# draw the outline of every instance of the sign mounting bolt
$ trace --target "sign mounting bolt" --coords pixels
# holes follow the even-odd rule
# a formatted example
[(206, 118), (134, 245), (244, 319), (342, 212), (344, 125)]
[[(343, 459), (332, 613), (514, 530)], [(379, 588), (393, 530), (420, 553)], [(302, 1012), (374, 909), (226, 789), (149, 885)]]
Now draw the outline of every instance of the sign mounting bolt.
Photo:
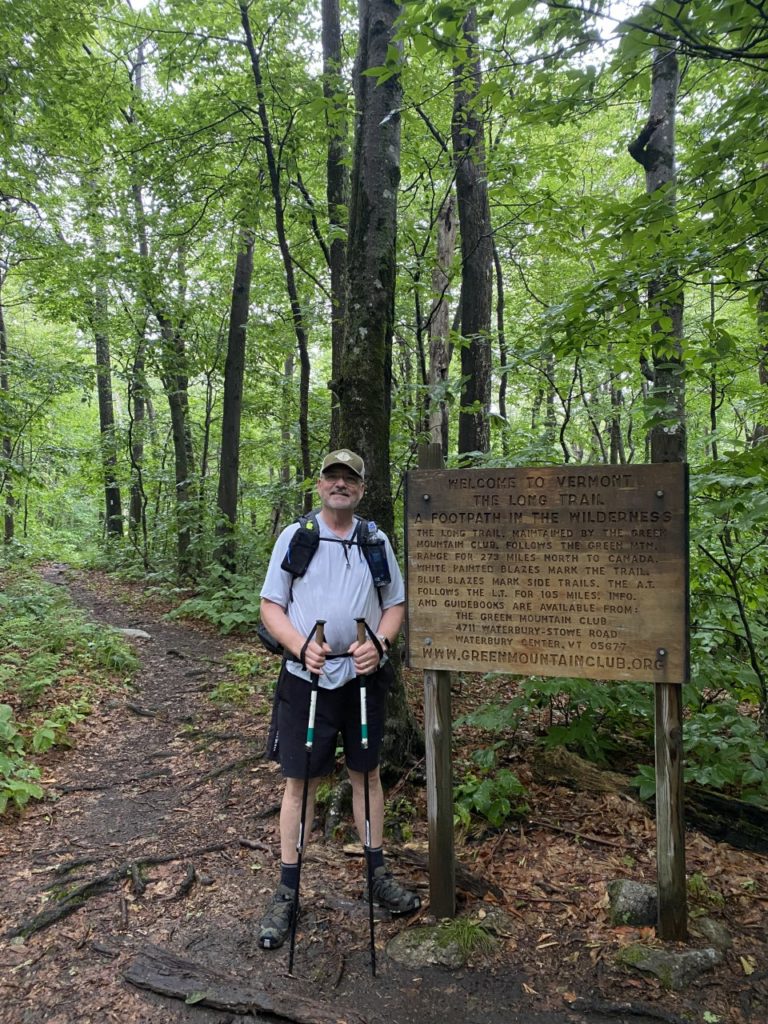
[(668, 652), (666, 648), (661, 647), (657, 649), (657, 656), (660, 658), (664, 658), (666, 657)]
[(656, 495), (659, 499), (660, 498), (664, 497), (664, 490), (660, 489), (656, 491)]

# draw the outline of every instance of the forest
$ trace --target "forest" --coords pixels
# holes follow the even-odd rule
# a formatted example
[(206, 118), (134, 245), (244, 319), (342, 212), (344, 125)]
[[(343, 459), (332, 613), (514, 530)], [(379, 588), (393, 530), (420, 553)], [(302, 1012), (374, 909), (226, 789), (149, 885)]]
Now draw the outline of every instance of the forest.
[[(40, 684), (19, 697), (15, 638), (33, 597), (15, 584), (27, 566), (50, 562), (108, 570), (176, 601), (176, 613), (203, 617), (223, 631), (248, 634), (258, 623), (258, 591), (275, 535), (311, 504), (321, 458), (340, 443), (360, 451), (370, 469), (366, 507), (402, 550), (403, 480), (425, 444), (440, 445), (446, 466), (536, 466), (684, 461), (690, 465), (690, 684), (684, 687), (686, 780), (763, 807), (768, 803), (768, 131), (768, 13), (762, 0), (540, 0), (404, 0), (249, 0), (12, 0), (0, 20), (0, 501), (3, 519), (0, 676), (1, 807), (40, 795), (28, 757), (58, 736), (36, 707)], [(497, 770), (507, 741), (533, 706), (547, 716), (546, 739), (605, 765), (632, 735), (645, 752), (632, 766), (642, 793), (654, 789), (648, 754), (651, 696), (645, 686), (520, 678), (516, 697), (471, 711), (488, 740), (457, 797), (459, 820), (480, 813), (496, 825), (515, 809), (516, 777)]]

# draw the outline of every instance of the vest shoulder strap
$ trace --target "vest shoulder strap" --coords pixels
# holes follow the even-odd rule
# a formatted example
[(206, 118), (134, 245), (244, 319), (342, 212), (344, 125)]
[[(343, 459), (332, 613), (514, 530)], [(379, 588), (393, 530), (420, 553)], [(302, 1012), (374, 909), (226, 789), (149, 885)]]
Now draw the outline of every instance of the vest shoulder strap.
[(293, 600), (293, 586), (295, 579), (304, 576), (322, 540), (350, 545), (357, 545), (365, 556), (379, 600), (382, 605), (381, 587), (390, 582), (383, 541), (372, 539), (376, 532), (375, 525), (362, 517), (356, 516), (356, 525), (351, 540), (346, 541), (336, 538), (321, 538), (317, 511), (313, 510), (297, 518), (298, 527), (291, 539), (281, 567), (291, 575), (289, 601)]

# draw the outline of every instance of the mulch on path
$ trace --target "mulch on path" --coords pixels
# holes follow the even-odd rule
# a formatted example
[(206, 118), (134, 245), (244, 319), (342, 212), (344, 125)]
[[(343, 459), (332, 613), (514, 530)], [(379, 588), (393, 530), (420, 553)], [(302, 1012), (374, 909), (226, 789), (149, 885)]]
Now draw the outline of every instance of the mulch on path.
[[(415, 920), (377, 922), (378, 973), (370, 976), (362, 858), (345, 851), (345, 836), (326, 840), (318, 830), (306, 851), (294, 977), (287, 977), (287, 949), (268, 954), (256, 948), (252, 932), (274, 884), (279, 858), (277, 807), (281, 791), (278, 768), (262, 759), (271, 702), (266, 683), (246, 707), (211, 702), (211, 690), (232, 676), (232, 651), (257, 651), (256, 642), (222, 637), (201, 624), (164, 620), (165, 607), (133, 587), (115, 584), (102, 575), (48, 571), (96, 621), (145, 630), (152, 639), (134, 641), (142, 666), (131, 691), (106, 695), (89, 719), (74, 728), (72, 749), (51, 751), (40, 760), (49, 798), (0, 821), (0, 1021), (9, 1024), (163, 1024), (292, 1019), (407, 1024), (458, 1021), (492, 1024), (681, 1020), (764, 1024), (768, 1017), (767, 857), (737, 850), (692, 831), (687, 844), (688, 872), (703, 878), (702, 898), (731, 931), (735, 946), (695, 991), (672, 993), (616, 964), (615, 952), (633, 940), (654, 941), (648, 930), (614, 928), (607, 919), (606, 881), (620, 876), (653, 882), (655, 874), (655, 829), (646, 808), (624, 794), (580, 792), (535, 781), (526, 763), (515, 766), (533, 795), (529, 820), (520, 825), (463, 838), (456, 853), (466, 870), (492, 885), (482, 901), (468, 890), (461, 893), (461, 910), (502, 905), (512, 923), (491, 953), (479, 953), (458, 971), (407, 968), (386, 956), (384, 946), (399, 930), (430, 920), (427, 904)], [(411, 855), (397, 856), (401, 839), (388, 842), (395, 870), (428, 899), (428, 878), (417, 861), (426, 848), (426, 812), (417, 770), (395, 795), (410, 812), (405, 830)], [(164, 954), (187, 976), (172, 998), (130, 984), (140, 965), (157, 968)], [(457, 715), (483, 699), (481, 680), (454, 696)], [(414, 709), (419, 707), (421, 680), (405, 677)], [(23, 923), (46, 924), (28, 937), (11, 936)], [(278, 662), (264, 655), (265, 681), (276, 674)], [(215, 1010), (221, 991), (240, 1001)]]

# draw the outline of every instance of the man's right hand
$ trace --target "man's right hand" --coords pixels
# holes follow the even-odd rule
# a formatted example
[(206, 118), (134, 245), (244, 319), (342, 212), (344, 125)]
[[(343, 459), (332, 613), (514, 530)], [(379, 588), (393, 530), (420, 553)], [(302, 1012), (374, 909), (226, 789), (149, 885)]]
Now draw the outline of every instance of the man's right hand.
[(326, 643), (319, 645), (313, 637), (308, 643), (304, 651), (304, 664), (307, 670), (313, 674), (320, 674), (324, 666), (327, 656), (331, 651), (330, 646)]

